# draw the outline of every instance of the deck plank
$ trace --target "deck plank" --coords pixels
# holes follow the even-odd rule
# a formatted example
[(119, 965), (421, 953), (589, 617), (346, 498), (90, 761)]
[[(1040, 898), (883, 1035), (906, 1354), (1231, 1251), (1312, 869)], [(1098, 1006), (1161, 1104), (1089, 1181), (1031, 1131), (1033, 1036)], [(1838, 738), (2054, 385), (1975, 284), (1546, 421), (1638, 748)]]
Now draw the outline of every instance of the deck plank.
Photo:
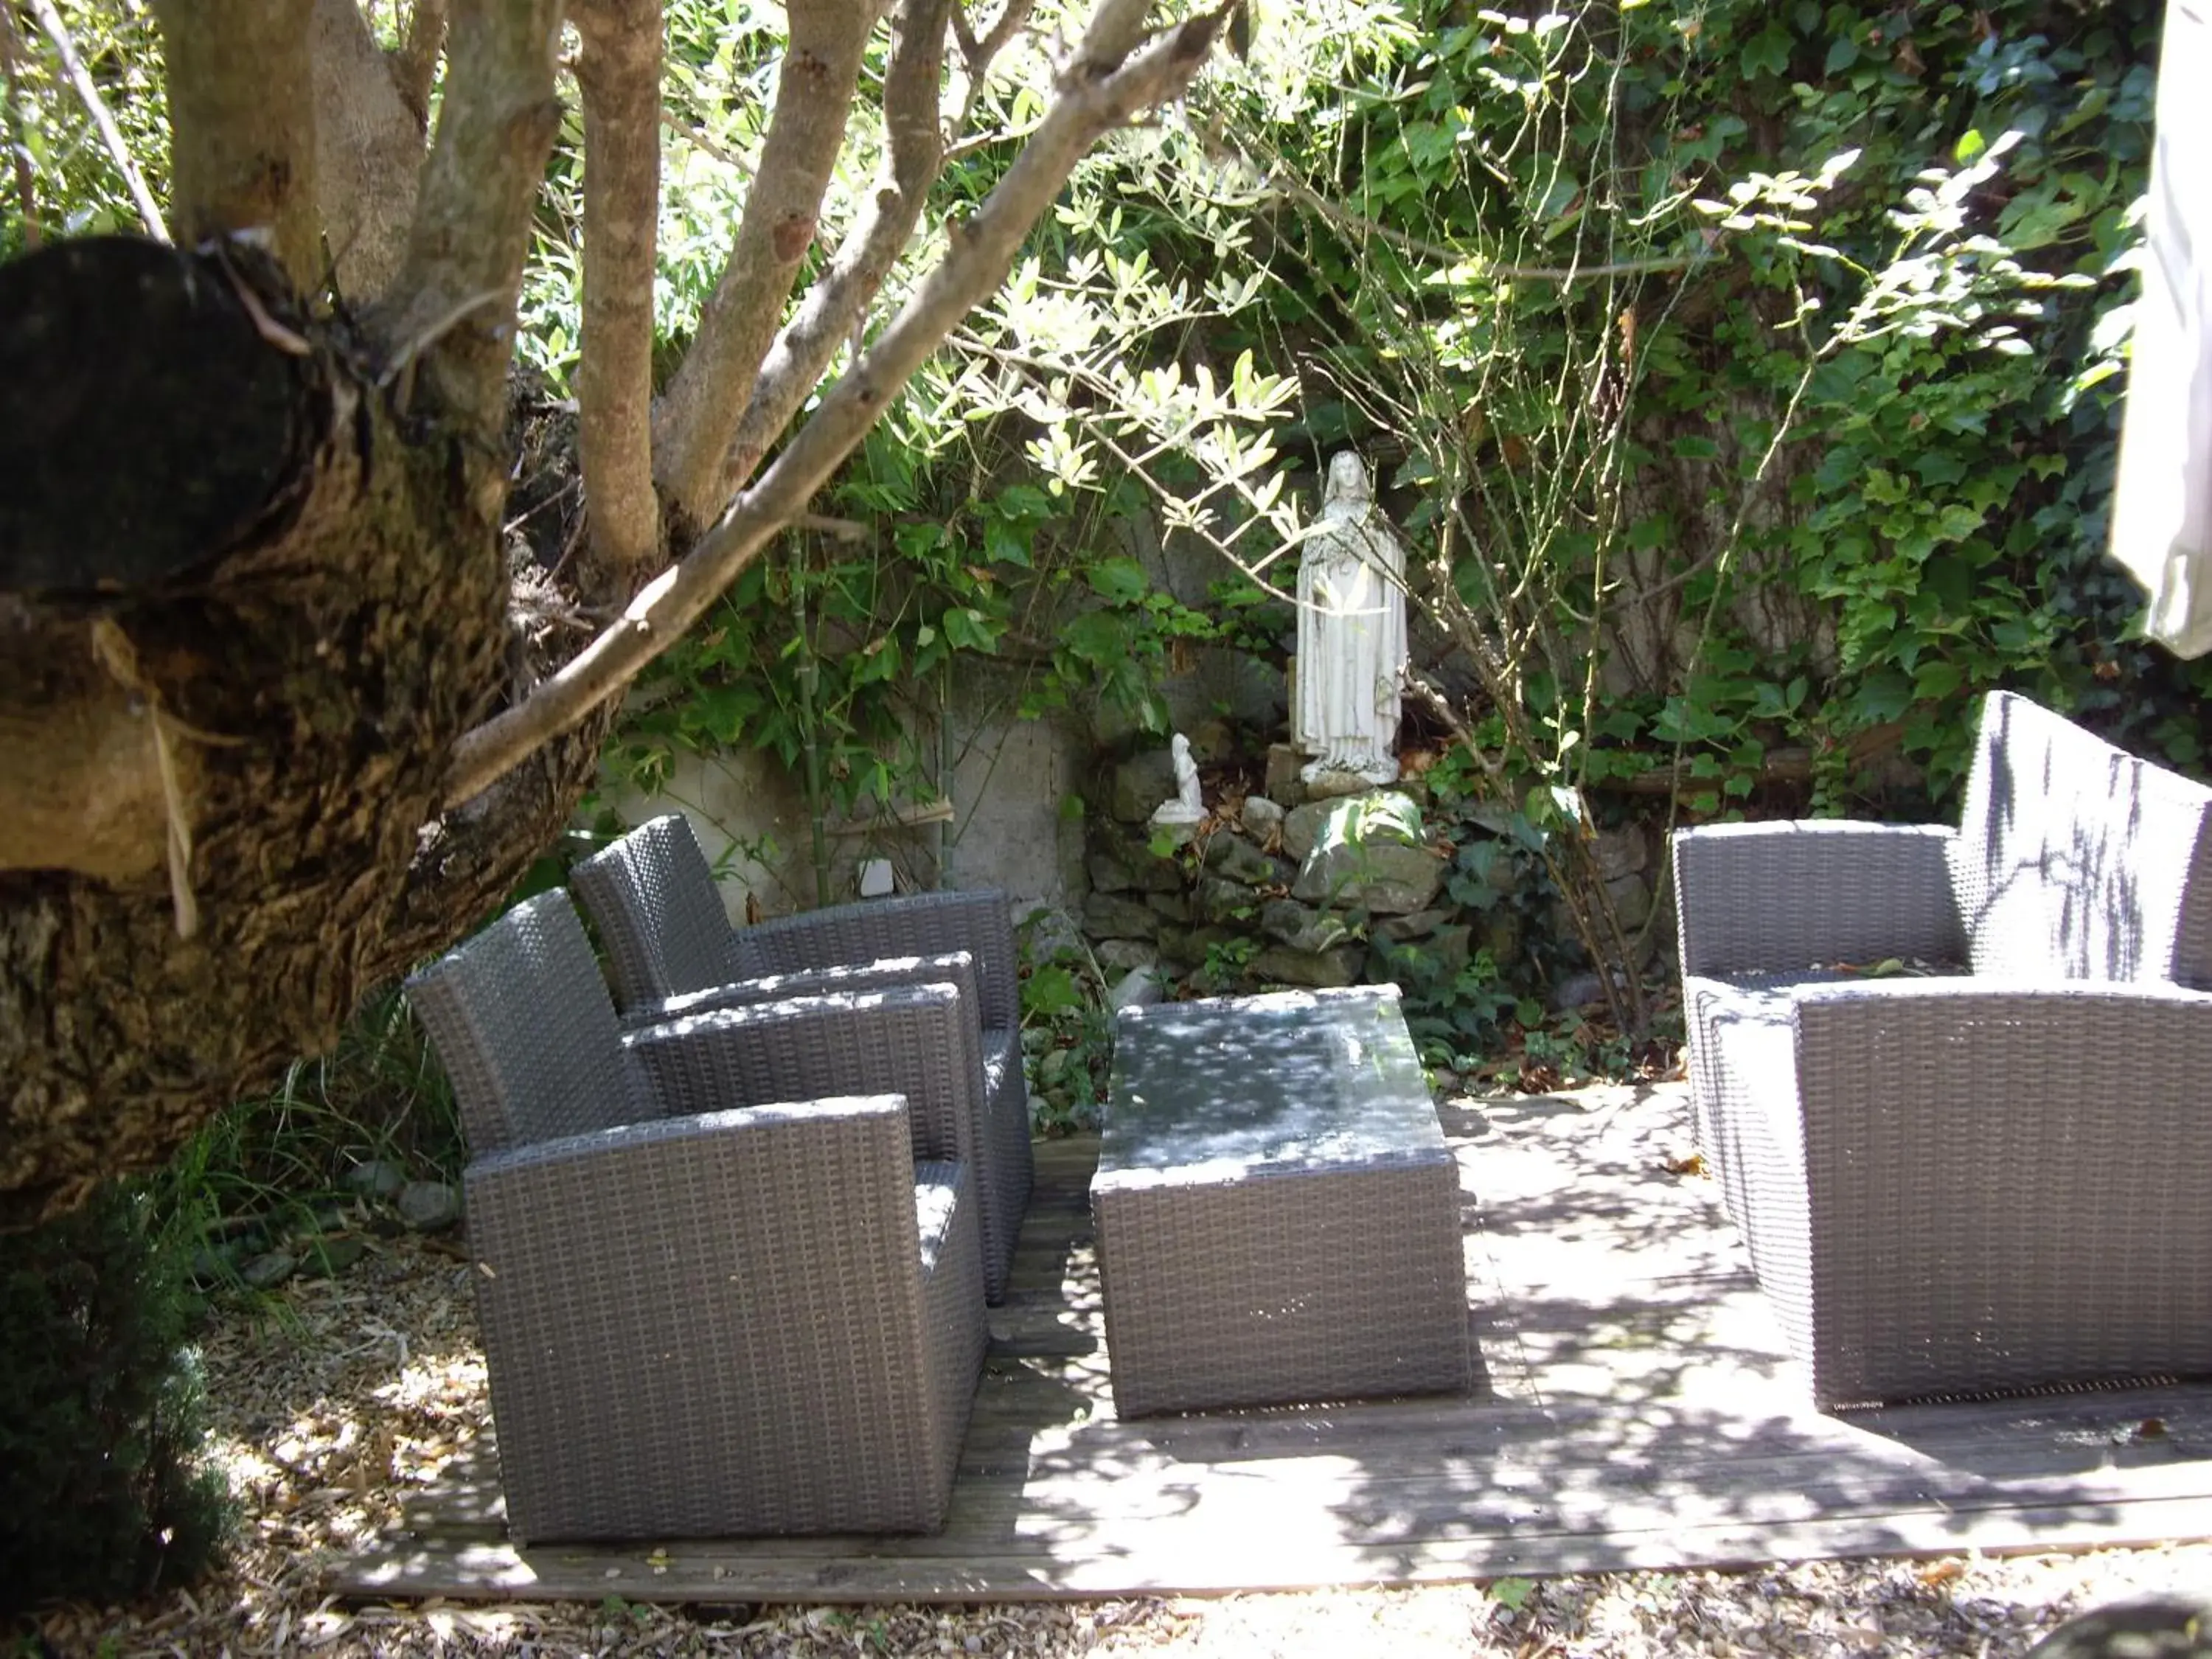
[(512, 1548), (506, 1541), (494, 1445), (481, 1443), (404, 1505), (400, 1529), (334, 1568), (325, 1588), (352, 1596), (569, 1597), (703, 1601), (1036, 1599), (1436, 1582), (1516, 1574), (1730, 1565), (1808, 1557), (2059, 1548), (2212, 1536), (2212, 1385), (2200, 1383), (1905, 1407), (1832, 1417), (1814, 1413), (1708, 1180), (1679, 1171), (1690, 1138), (1679, 1086), (1450, 1104), (1439, 1113), (1462, 1170), (1471, 1324), (1482, 1365), (1465, 1395), (1121, 1421), (1114, 1410), (1085, 1194), (1096, 1141), (1047, 1142), (1006, 1305), (991, 1311), (992, 1356), (979, 1389), (947, 1527), (928, 1538), (766, 1539), (623, 1547)]

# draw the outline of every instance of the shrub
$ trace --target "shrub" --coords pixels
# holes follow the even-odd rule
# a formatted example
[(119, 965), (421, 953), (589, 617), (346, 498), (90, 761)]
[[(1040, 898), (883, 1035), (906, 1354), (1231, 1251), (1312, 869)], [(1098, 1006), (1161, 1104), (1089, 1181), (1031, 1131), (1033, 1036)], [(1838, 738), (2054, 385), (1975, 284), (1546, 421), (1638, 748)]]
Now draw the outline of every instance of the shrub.
[(227, 1522), (227, 1494), (218, 1475), (196, 1461), (204, 1433), (204, 1401), (185, 1340), (193, 1304), (179, 1250), (153, 1227), (144, 1196), (122, 1185), (109, 1187), (77, 1212), (31, 1232), (0, 1237), (0, 1611), (61, 1597), (120, 1599), (194, 1577), (215, 1559)]

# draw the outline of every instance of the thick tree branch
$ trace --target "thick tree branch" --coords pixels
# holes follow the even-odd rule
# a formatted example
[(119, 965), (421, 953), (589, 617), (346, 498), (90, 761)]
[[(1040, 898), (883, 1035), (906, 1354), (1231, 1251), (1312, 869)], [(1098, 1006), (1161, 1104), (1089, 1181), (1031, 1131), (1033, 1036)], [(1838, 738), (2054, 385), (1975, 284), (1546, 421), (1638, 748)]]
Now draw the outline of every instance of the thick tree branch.
[(398, 358), (425, 362), (445, 402), (489, 434), (503, 426), (515, 307), (538, 187), (560, 116), (553, 84), (560, 0), (461, 0), (451, 27), (447, 88), (430, 155), (425, 164), (404, 265), (380, 327)]
[(663, 399), (654, 426), (655, 471), (678, 536), (685, 538), (714, 517), (727, 499), (723, 465), (799, 266), (815, 236), (821, 201), (842, 142), (865, 46), (877, 14), (870, 0), (818, 0), (789, 8), (790, 33), (772, 118), (756, 179), (728, 263), (702, 313), (697, 335)]
[(424, 148), (422, 123), (406, 100), (390, 62), (377, 46), (356, 0), (314, 0), (310, 42), (315, 94), (316, 191), (321, 221), (342, 294), (356, 303), (380, 299), (398, 275), (415, 205)]
[(585, 118), (585, 201), (580, 359), (576, 385), (580, 410), (580, 453), (590, 526), (584, 591), (627, 597), (659, 563), (659, 510), (652, 473), (651, 422), (654, 269), (658, 209), (662, 27), (659, 0), (590, 0), (574, 9), (582, 49), (576, 68)]
[(29, 0), (32, 10), (56, 50), (66, 76), (86, 107), (111, 158), (124, 178), (149, 236), (166, 240), (162, 215), (143, 177), (130, 155), (118, 125), (79, 56), (53, 0)]
[(1048, 208), (1077, 162), (1100, 137), (1188, 87), (1209, 51), (1226, 14), (1218, 10), (1193, 18), (1130, 52), (1141, 30), (1145, 0), (1108, 0), (1061, 81), (1054, 105), (1012, 167), (973, 216), (954, 228), (946, 256), (759, 480), (684, 559), (640, 593), (620, 620), (520, 703), (465, 736), (454, 749), (446, 798), (457, 802), (476, 793), (547, 740), (585, 720), (701, 616), (769, 537), (793, 520), (956, 323), (1003, 283), (1029, 229)]
[(416, 0), (410, 10), (406, 42), (392, 55), (391, 66), (394, 81), (420, 131), (428, 133), (429, 94), (444, 43), (447, 17), (447, 0)]
[(884, 105), (887, 143), (883, 177), (872, 200), (854, 222), (825, 275), (815, 284), (763, 362), (732, 447), (723, 488), (732, 492), (744, 483), (823, 374), (837, 348), (850, 334), (913, 235), (929, 190), (943, 164), (944, 145), (938, 100), (950, 0), (903, 0), (894, 19), (892, 48), (885, 72)]

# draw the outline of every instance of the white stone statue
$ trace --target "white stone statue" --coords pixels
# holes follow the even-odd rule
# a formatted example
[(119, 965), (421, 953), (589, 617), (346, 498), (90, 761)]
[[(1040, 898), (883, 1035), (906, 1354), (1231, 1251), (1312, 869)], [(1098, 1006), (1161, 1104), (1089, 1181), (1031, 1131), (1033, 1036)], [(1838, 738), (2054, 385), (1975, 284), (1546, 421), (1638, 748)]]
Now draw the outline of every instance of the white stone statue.
[(1162, 804), (1152, 813), (1150, 822), (1156, 825), (1196, 824), (1206, 817), (1195, 763), (1191, 755), (1188, 738), (1178, 732), (1172, 738), (1171, 750), (1177, 787), (1177, 798)]
[(1292, 738), (1299, 749), (1314, 758), (1301, 769), (1304, 781), (1324, 791), (1392, 782), (1400, 774), (1395, 750), (1407, 649), (1404, 599), (1406, 550), (1374, 507), (1368, 473), (1358, 455), (1347, 449), (1331, 458), (1321, 520), (1306, 538), (1297, 580), (1297, 683)]

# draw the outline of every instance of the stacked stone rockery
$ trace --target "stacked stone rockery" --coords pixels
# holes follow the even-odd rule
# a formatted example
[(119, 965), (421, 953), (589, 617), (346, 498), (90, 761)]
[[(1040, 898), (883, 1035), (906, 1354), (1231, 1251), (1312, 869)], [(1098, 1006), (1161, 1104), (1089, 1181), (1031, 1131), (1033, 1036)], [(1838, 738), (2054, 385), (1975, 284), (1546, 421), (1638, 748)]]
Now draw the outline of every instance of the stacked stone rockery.
[[(1208, 803), (1202, 823), (1166, 825), (1151, 821), (1154, 808), (1176, 793), (1170, 750), (1149, 751), (1101, 769), (1089, 794), (1086, 842), (1090, 893), (1082, 916), (1085, 934), (1119, 1002), (1152, 1000), (1183, 983), (1206, 991), (1276, 985), (1328, 987), (1404, 977), (1408, 957), (1419, 958), (1425, 981), (1447, 983), (1480, 951), (1509, 975), (1523, 957), (1525, 922), (1554, 936), (1547, 963), (1574, 962), (1571, 921), (1558, 904), (1530, 906), (1534, 860), (1520, 848), (1510, 814), (1449, 813), (1443, 829), (1425, 820), (1426, 792), (1418, 780), (1328, 799), (1306, 800), (1291, 752), (1280, 744), (1270, 757), (1267, 794)], [(1634, 933), (1651, 912), (1651, 861), (1644, 830), (1631, 827), (1599, 833), (1593, 850), (1624, 927)], [(1584, 975), (1569, 975), (1553, 991), (1578, 1000)]]

